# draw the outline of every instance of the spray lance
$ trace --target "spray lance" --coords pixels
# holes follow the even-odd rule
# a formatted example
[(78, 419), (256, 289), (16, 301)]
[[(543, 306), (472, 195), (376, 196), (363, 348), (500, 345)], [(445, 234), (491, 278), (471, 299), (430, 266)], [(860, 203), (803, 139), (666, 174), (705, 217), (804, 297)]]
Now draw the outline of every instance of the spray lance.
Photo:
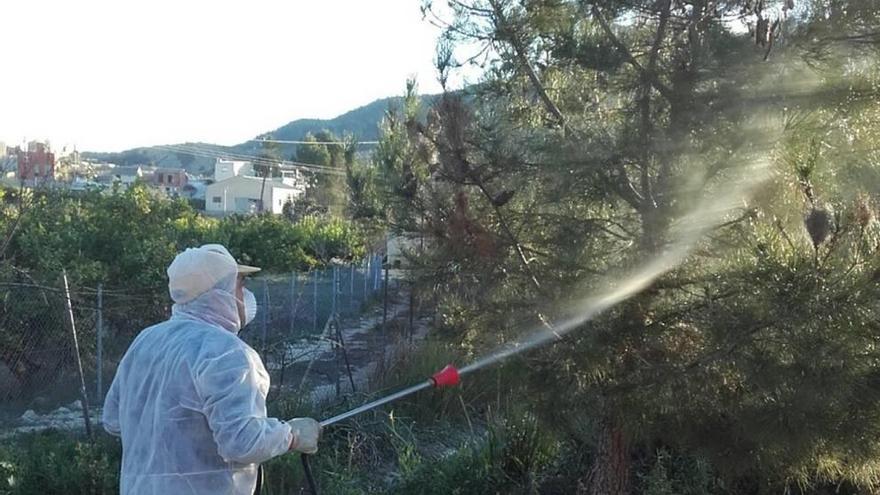
[(383, 405), (403, 398), (427, 388), (443, 388), (455, 386), (459, 383), (460, 373), (458, 369), (451, 364), (449, 364), (426, 380), (418, 384), (399, 391), (395, 393), (368, 403), (320, 422), (322, 428), (371, 410)]

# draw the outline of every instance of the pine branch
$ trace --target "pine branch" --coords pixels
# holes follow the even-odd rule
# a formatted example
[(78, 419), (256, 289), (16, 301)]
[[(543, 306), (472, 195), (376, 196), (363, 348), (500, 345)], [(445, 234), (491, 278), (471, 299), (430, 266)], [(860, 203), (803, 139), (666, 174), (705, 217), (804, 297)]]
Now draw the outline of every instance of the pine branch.
[(612, 30), (608, 22), (601, 13), (596, 5), (591, 6), (592, 15), (597, 19), (603, 31), (612, 43), (624, 56), (627, 60), (642, 76), (646, 78), (657, 91), (665, 98), (670, 101), (674, 100), (672, 90), (661, 81), (655, 72), (651, 72), (641, 65), (631, 52), (619, 39)]
[(629, 177), (623, 164), (618, 162), (615, 167), (618, 173), (617, 181), (609, 181), (611, 185), (621, 198), (625, 201), (635, 210), (639, 212), (643, 212), (644, 198), (637, 190)]
[(552, 99), (537, 74), (529, 60), (524, 46), (522, 42), (510, 27), (497, 0), (490, 0), (495, 15), (496, 23), (496, 31), (508, 35), (504, 38), (513, 48), (518, 62), (526, 72), (526, 74), (546, 109), (557, 121), (562, 128), (568, 131), (573, 131), (568, 124), (566, 118), (559, 108)]
[[(651, 85), (648, 77), (643, 77), (644, 85), (639, 103), (641, 122), (642, 160), (641, 167), (642, 197), (653, 207), (657, 207), (656, 201), (653, 194), (650, 176), (650, 159), (652, 135), (654, 126), (651, 114)], [(649, 55), (648, 65), (643, 76), (656, 74), (656, 68), (659, 56), (659, 51), (665, 36), (671, 7), (671, 0), (666, 0), (661, 9), (660, 17)], [(665, 178), (658, 178), (658, 180), (665, 180)]]

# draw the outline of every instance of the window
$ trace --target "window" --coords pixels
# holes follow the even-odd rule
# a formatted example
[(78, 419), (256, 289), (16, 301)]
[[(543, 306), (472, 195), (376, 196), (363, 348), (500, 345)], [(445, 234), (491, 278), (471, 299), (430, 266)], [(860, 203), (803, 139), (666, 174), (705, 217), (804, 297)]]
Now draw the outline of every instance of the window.
[(259, 200), (250, 198), (235, 198), (234, 201), (235, 207), (234, 211), (241, 213), (253, 213), (258, 212)]
[(161, 184), (163, 183), (164, 175), (160, 174), (159, 174), (158, 178), (158, 182)]
[(219, 196), (213, 196), (212, 199), (212, 203), (216, 204), (220, 204), (222, 202), (222, 198)]
[(170, 184), (173, 182), (173, 178), (172, 175), (168, 175), (167, 178), (167, 183)]

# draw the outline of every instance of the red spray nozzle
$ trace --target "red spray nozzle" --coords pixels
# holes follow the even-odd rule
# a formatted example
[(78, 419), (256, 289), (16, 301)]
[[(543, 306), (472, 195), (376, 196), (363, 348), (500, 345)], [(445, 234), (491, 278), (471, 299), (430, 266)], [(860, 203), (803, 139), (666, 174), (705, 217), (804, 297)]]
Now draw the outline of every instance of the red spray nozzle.
[(434, 374), (431, 378), (436, 388), (441, 388), (454, 386), (459, 383), (459, 372), (451, 363), (441, 370)]

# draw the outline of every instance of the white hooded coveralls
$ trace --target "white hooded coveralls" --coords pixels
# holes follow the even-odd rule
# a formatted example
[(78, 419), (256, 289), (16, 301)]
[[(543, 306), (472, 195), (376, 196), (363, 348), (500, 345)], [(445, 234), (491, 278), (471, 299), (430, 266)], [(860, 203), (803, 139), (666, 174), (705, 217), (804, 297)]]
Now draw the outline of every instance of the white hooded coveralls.
[(237, 274), (233, 273), (209, 291), (186, 303), (174, 305), (171, 319), (141, 332), (123, 357), (107, 396), (103, 412), (103, 425), (108, 432), (122, 437), (123, 451), (120, 490), (122, 495), (253, 494), (257, 479), (258, 464), (288, 451), (291, 440), (291, 427), (276, 419), (267, 417), (265, 402), (269, 387), (269, 377), (258, 354), (237, 336), (240, 324), (234, 292)]

